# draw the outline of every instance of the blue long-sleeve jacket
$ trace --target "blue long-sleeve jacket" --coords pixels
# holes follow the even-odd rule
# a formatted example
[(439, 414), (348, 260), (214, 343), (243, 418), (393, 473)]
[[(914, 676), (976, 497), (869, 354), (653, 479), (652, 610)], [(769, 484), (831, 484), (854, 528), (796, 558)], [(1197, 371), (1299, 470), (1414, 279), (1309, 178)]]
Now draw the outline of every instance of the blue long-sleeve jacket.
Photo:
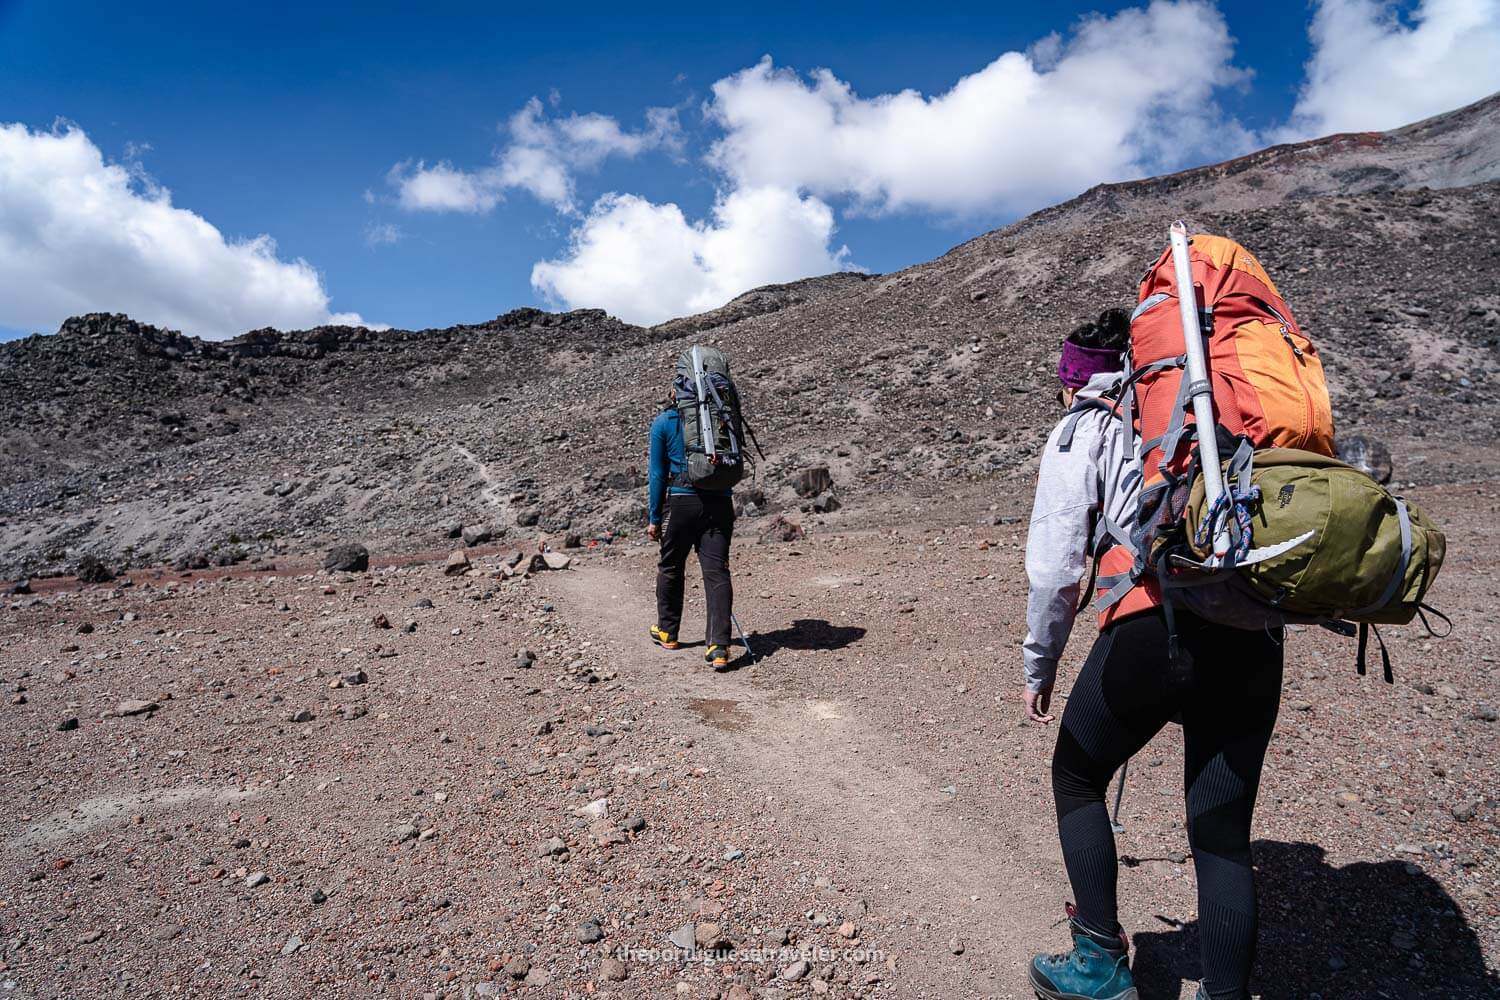
[(679, 412), (674, 408), (664, 408), (651, 424), (648, 493), (648, 515), (650, 524), (662, 524), (664, 502), (668, 495), (682, 495), (729, 496), (733, 491), (698, 490), (692, 487), (672, 485), (674, 480), (687, 473), (687, 456)]

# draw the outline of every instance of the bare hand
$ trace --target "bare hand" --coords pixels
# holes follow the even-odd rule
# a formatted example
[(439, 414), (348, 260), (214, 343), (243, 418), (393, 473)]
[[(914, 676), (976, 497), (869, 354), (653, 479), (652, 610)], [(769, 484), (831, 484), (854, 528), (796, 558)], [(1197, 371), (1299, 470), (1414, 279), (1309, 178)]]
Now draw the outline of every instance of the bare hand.
[(649, 524), (647, 528), (647, 535), (650, 540), (658, 540), (660, 537), (660, 526), (657, 524)]
[(1051, 685), (1038, 691), (1025, 690), (1023, 696), (1028, 719), (1033, 722), (1044, 724), (1048, 724), (1056, 718), (1048, 712), (1053, 689)]

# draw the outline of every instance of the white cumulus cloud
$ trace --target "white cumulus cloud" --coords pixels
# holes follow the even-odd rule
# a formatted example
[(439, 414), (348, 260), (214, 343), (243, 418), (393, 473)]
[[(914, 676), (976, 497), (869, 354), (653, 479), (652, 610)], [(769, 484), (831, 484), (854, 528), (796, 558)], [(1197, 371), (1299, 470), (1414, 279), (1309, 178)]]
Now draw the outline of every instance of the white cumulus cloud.
[(110, 164), (82, 130), (69, 126), (33, 131), (23, 124), (0, 124), (0, 325), (37, 330), (53, 329), (67, 316), (94, 311), (126, 312), (136, 319), (206, 337), (226, 338), (263, 325), (293, 330), (328, 323), (365, 324), (356, 313), (332, 313), (319, 273), (304, 260), (282, 260), (270, 236), (231, 241), (198, 214), (173, 205), (170, 192), (147, 179), (136, 163)]
[(1220, 11), (1206, 1), (1160, 2), (1082, 19), (1068, 36), (1051, 35), (1025, 52), (1009, 51), (934, 97), (909, 90), (864, 98), (827, 68), (814, 71), (808, 79), (765, 60), (715, 83), (707, 113), (726, 133), (711, 148), (710, 162), (738, 185), (777, 185), (825, 197), (850, 196), (866, 211), (917, 209), (952, 215), (991, 215), (1027, 211), (1100, 182), (1149, 174), (1199, 157), (1224, 158), (1250, 148), (1250, 134), (1222, 115), (1214, 100), (1219, 89), (1242, 82), (1246, 74), (1232, 66), (1233, 42)]
[(676, 204), (655, 204), (633, 195), (610, 194), (598, 200), (572, 234), (570, 247), (560, 259), (536, 263), (532, 275), (533, 286), (548, 299), (568, 307), (600, 307), (627, 321), (648, 324), (717, 307), (749, 288), (849, 268), (847, 248), (831, 249), (835, 227), (832, 209), (819, 199), (774, 186), (732, 189), (717, 200), (709, 218), (691, 223)]
[(473, 170), (460, 169), (445, 160), (429, 166), (422, 161), (399, 164), (390, 171), (389, 181), (397, 187), (399, 204), (412, 211), (454, 211), (480, 214), (492, 210), (512, 188), (521, 190), (565, 212), (576, 211), (574, 177), (577, 171), (595, 169), (610, 156), (632, 158), (652, 149), (681, 150), (682, 138), (675, 110), (664, 108), (648, 108), (645, 129), (625, 131), (614, 118), (594, 113), (548, 118), (540, 100), (533, 98), (505, 124), (508, 141), (495, 155), (493, 162)]
[(1390, 129), (1468, 104), (1500, 89), (1500, 0), (1423, 0), (1404, 19), (1394, 3), (1371, 0), (1321, 0), (1309, 28), (1314, 52), (1290, 124), (1277, 134), (1283, 142), (1338, 132)]

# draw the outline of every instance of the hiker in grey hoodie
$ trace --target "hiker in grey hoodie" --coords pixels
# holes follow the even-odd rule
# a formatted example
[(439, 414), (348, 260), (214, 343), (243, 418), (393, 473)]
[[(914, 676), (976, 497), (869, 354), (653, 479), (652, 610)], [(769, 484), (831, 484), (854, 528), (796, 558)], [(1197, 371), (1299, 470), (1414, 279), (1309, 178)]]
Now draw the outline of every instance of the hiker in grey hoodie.
[[(1100, 630), (1072, 685), (1052, 758), (1051, 781), (1064, 863), (1075, 902), (1066, 907), (1073, 950), (1036, 955), (1029, 970), (1030, 985), (1041, 1000), (1137, 1000), (1126, 935), (1118, 920), (1118, 861), (1105, 798), (1112, 775), (1175, 717), (1183, 726), (1186, 825), (1198, 881), (1201, 982), (1197, 1000), (1248, 1000), (1258, 920), (1249, 837), (1256, 793), (1280, 698), (1283, 657), (1281, 629), (1241, 630), (1207, 622), (1182, 609), (1175, 616), (1181, 656), (1172, 653), (1172, 638), (1153, 579), (1101, 571), (1100, 584), (1120, 598), (1099, 614)], [(1129, 316), (1113, 309), (1070, 334), (1059, 365), (1061, 400), (1070, 410), (1050, 437), (1043, 454), (1025, 561), (1030, 584), (1023, 698), (1029, 720), (1048, 725), (1058, 660), (1072, 630), (1089, 564), (1096, 557), (1128, 556), (1128, 547), (1112, 545), (1133, 528), (1141, 473), (1113, 402), (1129, 337)]]
[(1059, 660), (1072, 630), (1083, 585), (1095, 552), (1094, 542), (1104, 540), (1102, 517), (1127, 532), (1133, 523), (1140, 481), (1138, 456), (1122, 454), (1123, 446), (1112, 398), (1123, 380), (1124, 354), (1129, 338), (1129, 313), (1119, 308), (1075, 329), (1065, 341), (1059, 363), (1060, 401), (1070, 411), (1052, 431), (1043, 452), (1026, 550), (1029, 591), (1027, 615), (1028, 633), (1023, 648), (1026, 711), (1032, 722), (1051, 722), (1049, 710)]

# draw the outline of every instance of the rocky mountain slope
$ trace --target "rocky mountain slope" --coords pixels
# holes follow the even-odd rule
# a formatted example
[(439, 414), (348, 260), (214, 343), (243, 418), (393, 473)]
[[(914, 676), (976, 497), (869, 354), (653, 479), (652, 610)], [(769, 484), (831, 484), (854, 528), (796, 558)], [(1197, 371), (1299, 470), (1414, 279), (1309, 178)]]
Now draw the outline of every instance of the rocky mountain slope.
[(89, 553), (114, 566), (178, 559), (227, 561), (319, 547), (336, 538), (357, 537), (379, 552), (440, 547), (458, 525), (485, 525), (494, 533), (595, 533), (642, 523), (645, 434), (676, 353), (692, 342), (713, 341), (732, 353), (767, 453), (751, 515), (801, 506), (788, 481), (804, 467), (827, 466), (845, 507), (838, 519), (964, 497), (994, 504), (1003, 516), (1024, 513), (1037, 443), (1053, 416), (1055, 343), (1073, 324), (1106, 306), (1131, 302), (1137, 277), (1164, 244), (1166, 224), (1179, 215), (1240, 240), (1259, 255), (1325, 357), (1341, 433), (1369, 432), (1392, 445), (1400, 481), (1431, 482), (1493, 477), (1500, 469), (1495, 439), (1500, 352), (1500, 94), (1470, 107), (1389, 133), (1328, 137), (1166, 177), (1103, 187), (963, 244), (937, 260), (886, 276), (836, 275), (746, 293), (717, 311), (643, 330), (590, 310), (559, 315), (520, 309), (487, 323), (424, 331), (259, 330), (216, 344), (104, 314), (73, 318), (57, 333), (0, 346), (0, 576), (69, 572)]

